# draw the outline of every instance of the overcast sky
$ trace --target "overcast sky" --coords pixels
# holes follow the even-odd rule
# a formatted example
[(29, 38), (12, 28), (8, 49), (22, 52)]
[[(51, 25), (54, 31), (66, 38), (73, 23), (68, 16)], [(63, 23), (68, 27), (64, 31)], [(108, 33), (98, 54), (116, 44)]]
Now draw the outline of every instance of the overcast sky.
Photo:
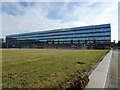
[(93, 2), (71, 2), (70, 0), (66, 2), (2, 2), (0, 6), (0, 16), (2, 16), (0, 24), (0, 28), (2, 28), (2, 33), (0, 37), (4, 37), (5, 39), (5, 35), (15, 34), (18, 33), (22, 33), (38, 31), (48, 30), (60, 28), (64, 28), (68, 27), (68, 28), (72, 27), (76, 27), (92, 25), (106, 24), (109, 23), (111, 24), (111, 32), (112, 36), (111, 37), (112, 41), (114, 40), (118, 41), (118, 2), (117, 0), (108, 2), (100, 2), (100, 0), (96, 0)]

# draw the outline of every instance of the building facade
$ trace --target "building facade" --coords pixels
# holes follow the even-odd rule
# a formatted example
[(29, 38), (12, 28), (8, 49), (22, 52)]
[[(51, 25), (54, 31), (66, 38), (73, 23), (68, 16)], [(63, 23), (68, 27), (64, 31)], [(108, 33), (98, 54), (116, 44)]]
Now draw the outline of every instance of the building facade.
[(110, 24), (103, 24), (101, 25), (96, 25), (80, 27), (67, 28), (61, 29), (49, 30), (45, 31), (33, 32), (20, 34), (8, 35), (6, 37), (7, 47), (10, 48), (68, 48), (85, 49), (103, 49), (108, 48), (110, 47), (111, 37), (111, 29)]
[(0, 48), (2, 48), (3, 40), (3, 38), (0, 38)]

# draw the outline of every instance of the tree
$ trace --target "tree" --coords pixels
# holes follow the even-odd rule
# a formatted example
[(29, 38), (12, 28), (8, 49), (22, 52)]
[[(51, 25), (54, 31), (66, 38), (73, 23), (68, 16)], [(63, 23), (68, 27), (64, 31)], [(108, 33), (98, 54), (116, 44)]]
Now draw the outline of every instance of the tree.
[(53, 39), (52, 44), (54, 44), (54, 40)]
[(88, 43), (86, 39), (85, 42), (86, 45)]
[(119, 46), (120, 48), (120, 41), (118, 41), (117, 46)]
[(73, 44), (73, 40), (71, 40), (71, 44)]
[(95, 49), (96, 44), (96, 40), (93, 40), (93, 48)]
[(48, 40), (47, 39), (46, 44), (48, 44)]
[(59, 45), (59, 41), (58, 39), (58, 43)]
[(116, 41), (114, 39), (112, 43), (111, 41), (111, 47), (116, 47), (118, 45), (114, 42)]
[(80, 43), (80, 40), (78, 40), (78, 43)]

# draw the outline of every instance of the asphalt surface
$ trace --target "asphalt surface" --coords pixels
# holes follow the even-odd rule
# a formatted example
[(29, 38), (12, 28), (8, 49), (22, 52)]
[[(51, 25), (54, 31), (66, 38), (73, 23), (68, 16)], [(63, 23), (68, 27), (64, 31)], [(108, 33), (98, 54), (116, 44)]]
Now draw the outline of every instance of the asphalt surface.
[[(113, 50), (112, 58), (111, 59), (110, 66), (108, 72), (106, 83), (105, 87), (108, 88), (118, 88), (118, 86), (120, 87), (120, 82), (119, 85), (118, 85), (118, 66), (120, 63), (118, 56), (120, 56), (120, 50)], [(119, 74), (120, 76), (120, 71)], [(118, 62), (119, 60), (119, 64)]]

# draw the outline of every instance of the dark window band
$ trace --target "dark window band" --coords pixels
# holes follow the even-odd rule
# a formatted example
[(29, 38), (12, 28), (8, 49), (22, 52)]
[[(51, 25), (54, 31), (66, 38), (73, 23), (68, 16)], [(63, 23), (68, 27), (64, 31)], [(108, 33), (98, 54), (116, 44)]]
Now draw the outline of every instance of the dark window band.
[[(97, 28), (89, 28), (81, 29), (71, 30), (61, 31), (49, 32), (49, 31), (45, 33), (34, 33), (36, 34), (29, 33), (26, 35), (22, 34), (24, 35), (20, 34), (18, 34), (14, 36), (15, 35), (11, 36), (7, 36), (7, 37), (11, 37), (24, 36), (32, 35), (45, 34), (53, 33), (66, 32), (75, 31), (79, 31), (90, 30), (95, 29), (93, 30), (98, 29), (102, 29), (109, 28), (111, 27), (101, 27)], [(54, 30), (53, 29), (53, 31), (54, 31)]]

